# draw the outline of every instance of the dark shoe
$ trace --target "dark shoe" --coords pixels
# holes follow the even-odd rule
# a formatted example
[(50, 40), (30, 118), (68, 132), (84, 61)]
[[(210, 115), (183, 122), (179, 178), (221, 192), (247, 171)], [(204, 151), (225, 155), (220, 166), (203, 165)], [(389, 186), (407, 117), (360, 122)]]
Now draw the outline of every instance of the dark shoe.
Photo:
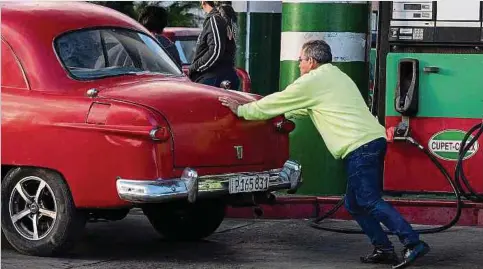
[(399, 263), (399, 260), (396, 253), (395, 254), (394, 250), (388, 251), (381, 250), (380, 248), (375, 248), (373, 252), (373, 253), (363, 257), (360, 257), (360, 261), (363, 263), (380, 264), (388, 264), (395, 265)]
[(430, 248), (428, 244), (422, 241), (419, 242), (421, 243), (419, 243), (413, 247), (405, 248), (402, 254), (403, 254), (403, 260), (398, 264), (392, 267), (393, 269), (397, 269), (404, 268), (408, 266), (414, 262), (417, 259), (423, 256), (429, 252)]

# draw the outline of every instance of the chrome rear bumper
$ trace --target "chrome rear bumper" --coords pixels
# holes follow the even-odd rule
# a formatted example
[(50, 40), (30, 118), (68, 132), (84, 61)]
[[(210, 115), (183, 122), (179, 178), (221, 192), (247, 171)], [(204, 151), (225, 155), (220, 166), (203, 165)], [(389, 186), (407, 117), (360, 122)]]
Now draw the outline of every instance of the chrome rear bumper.
[(269, 175), (268, 189), (264, 191), (271, 191), (287, 189), (291, 192), (295, 192), (301, 183), (301, 165), (296, 162), (288, 160), (282, 168), (261, 172), (250, 172), (214, 175), (210, 175), (199, 177), (196, 171), (187, 167), (180, 178), (174, 179), (141, 180), (123, 179), (118, 177), (116, 184), (118, 195), (123, 200), (135, 203), (155, 203), (164, 202), (176, 199), (186, 199), (190, 202), (195, 202), (198, 197), (219, 196), (230, 194), (229, 187), (229, 183), (230, 179), (244, 176)]

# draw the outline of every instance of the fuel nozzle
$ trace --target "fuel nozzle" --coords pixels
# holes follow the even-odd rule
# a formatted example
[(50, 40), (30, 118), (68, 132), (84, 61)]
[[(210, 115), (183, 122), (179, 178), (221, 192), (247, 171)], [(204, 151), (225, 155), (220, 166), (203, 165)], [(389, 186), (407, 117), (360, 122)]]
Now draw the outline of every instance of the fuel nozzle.
[(419, 144), (415, 139), (410, 136), (409, 126), (409, 122), (407, 120), (403, 120), (395, 127), (394, 132), (394, 138), (392, 138), (396, 141), (406, 141), (420, 148), (421, 149), (423, 149), (422, 145)]
[(406, 122), (403, 121), (399, 123), (395, 129), (394, 134), (394, 139), (404, 139), (408, 137), (409, 133), (409, 124)]

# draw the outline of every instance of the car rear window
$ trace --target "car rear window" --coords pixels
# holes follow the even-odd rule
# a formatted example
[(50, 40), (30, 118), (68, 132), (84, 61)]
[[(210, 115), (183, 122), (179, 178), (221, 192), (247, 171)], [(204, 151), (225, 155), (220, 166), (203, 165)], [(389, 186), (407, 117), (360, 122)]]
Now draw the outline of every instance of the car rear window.
[(166, 51), (153, 39), (149, 36), (139, 32), (125, 29), (93, 29), (89, 30), (79, 30), (62, 35), (55, 40), (55, 45), (56, 51), (61, 61), (64, 66), (74, 78), (81, 79), (94, 79), (112, 76), (144, 74), (145, 73), (160, 73), (166, 75), (182, 75), (183, 73), (168, 55)]

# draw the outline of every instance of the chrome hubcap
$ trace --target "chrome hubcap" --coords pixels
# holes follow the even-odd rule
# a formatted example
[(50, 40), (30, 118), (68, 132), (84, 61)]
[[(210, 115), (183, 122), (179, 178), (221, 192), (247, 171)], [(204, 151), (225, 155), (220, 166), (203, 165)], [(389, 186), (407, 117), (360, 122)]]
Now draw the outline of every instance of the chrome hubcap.
[(18, 233), (23, 237), (29, 240), (40, 240), (46, 237), (53, 228), (57, 218), (57, 209), (56, 200), (53, 192), (49, 185), (41, 178), (33, 176), (29, 176), (24, 178), (17, 183), (11, 193), (9, 203), (9, 212), (13, 225)]
[(29, 207), (31, 215), (32, 214), (37, 214), (39, 211), (39, 207), (36, 203), (32, 203)]

